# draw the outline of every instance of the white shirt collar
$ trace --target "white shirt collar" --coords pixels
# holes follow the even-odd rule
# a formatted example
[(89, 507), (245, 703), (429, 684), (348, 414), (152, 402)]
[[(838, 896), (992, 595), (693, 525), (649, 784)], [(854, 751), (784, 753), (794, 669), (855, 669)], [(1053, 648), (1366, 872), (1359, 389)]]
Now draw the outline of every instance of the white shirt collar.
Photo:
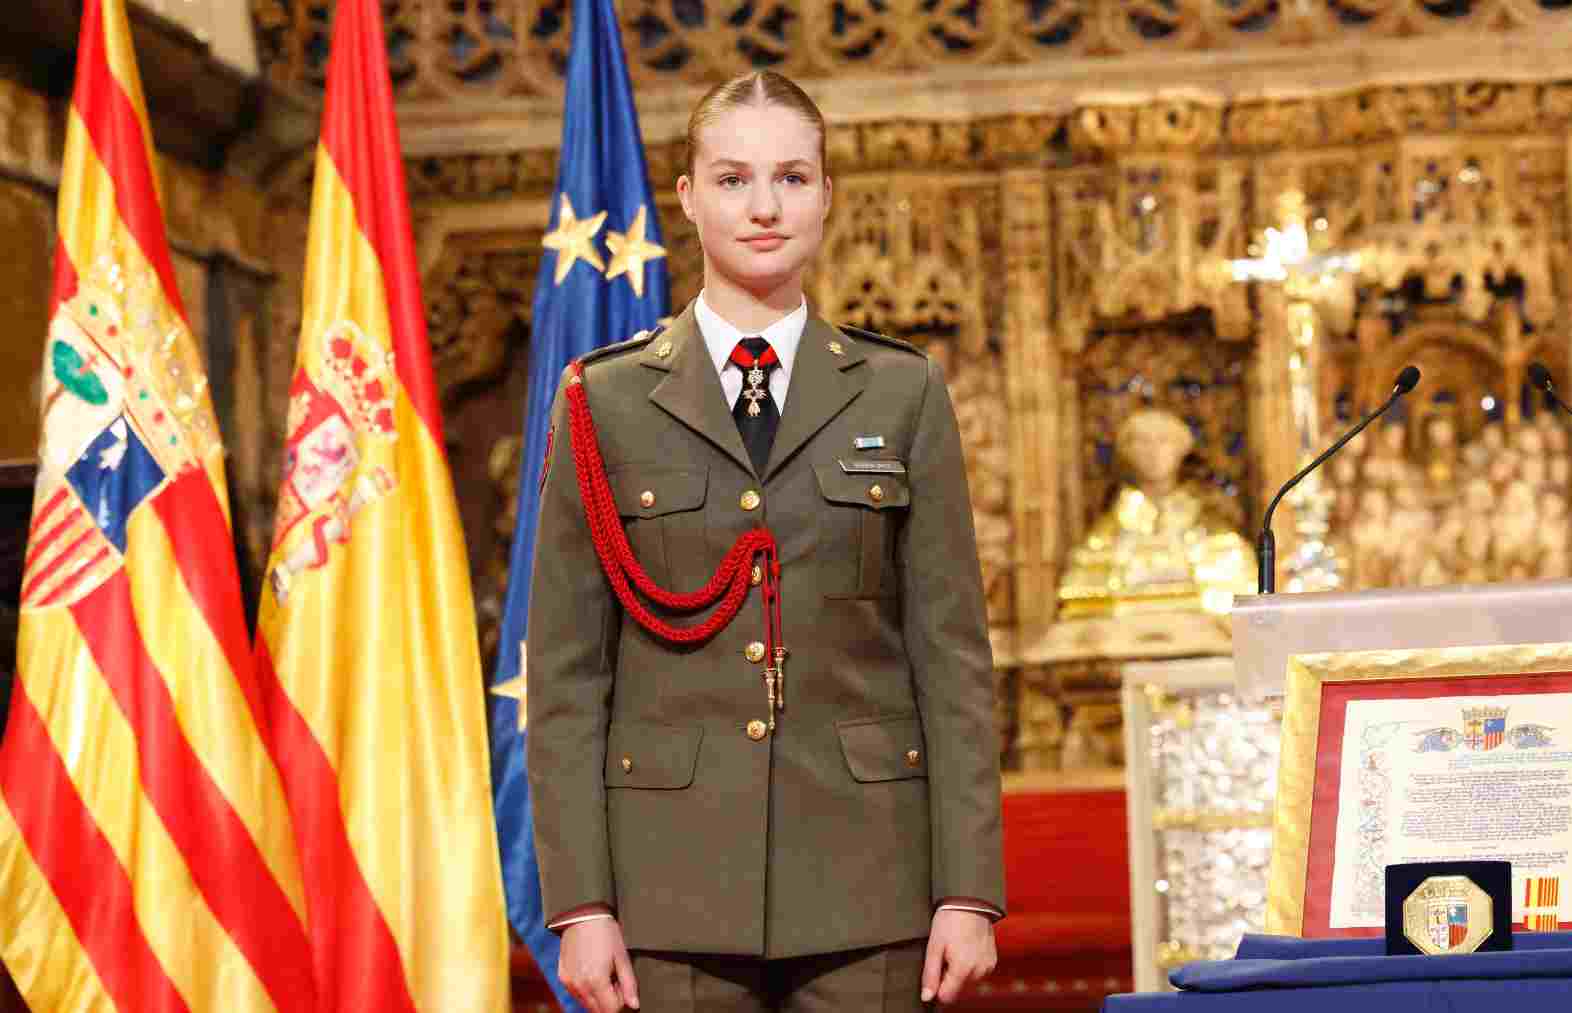
[(744, 337), (757, 336), (764, 338), (775, 351), (780, 361), (780, 373), (783, 379), (789, 382), (794, 361), (807, 321), (807, 306), (805, 297), (797, 309), (784, 316), (756, 334), (743, 332), (714, 312), (708, 305), (701, 290), (695, 304), (696, 320), (718, 374), (723, 372), (738, 341)]

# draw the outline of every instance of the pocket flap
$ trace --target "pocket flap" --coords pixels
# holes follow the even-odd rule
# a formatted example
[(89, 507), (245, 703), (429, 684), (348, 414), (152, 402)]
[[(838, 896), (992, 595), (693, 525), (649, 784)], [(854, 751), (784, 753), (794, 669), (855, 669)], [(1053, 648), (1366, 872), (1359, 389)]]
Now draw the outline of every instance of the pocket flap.
[(678, 789), (689, 787), (694, 780), (698, 753), (703, 731), (700, 726), (674, 726), (650, 724), (613, 725), (609, 732), (604, 777), (606, 787)]
[(708, 469), (691, 470), (624, 469), (607, 474), (620, 516), (632, 518), (652, 518), (672, 513), (700, 509), (706, 500)]
[(831, 502), (860, 506), (877, 510), (908, 507), (910, 500), (907, 476), (900, 474), (871, 474), (842, 472), (839, 462), (814, 464), (814, 469), (823, 497)]
[(916, 715), (855, 719), (838, 722), (836, 726), (848, 766), (854, 778), (861, 782), (874, 782), (927, 776), (927, 758), (920, 720)]

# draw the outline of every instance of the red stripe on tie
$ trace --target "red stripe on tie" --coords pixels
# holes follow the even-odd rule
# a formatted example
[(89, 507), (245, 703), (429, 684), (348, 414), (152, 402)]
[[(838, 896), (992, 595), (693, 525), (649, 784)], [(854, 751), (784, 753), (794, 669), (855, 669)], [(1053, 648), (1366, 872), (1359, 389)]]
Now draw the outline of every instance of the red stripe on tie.
[(387, 63), (381, 11), (377, 0), (342, 0), (337, 6), (322, 121), (321, 142), (353, 199), (357, 220), (380, 264), (388, 306), (397, 374), (439, 453), (445, 455), (442, 421), (432, 369), (401, 151)]
[(275, 755), (289, 756), (290, 762), (282, 771), (299, 848), (312, 930), (313, 955), (322, 1010), (375, 1010), (379, 1013), (417, 1013), (395, 937), (373, 896), (349, 840), (337, 774), (333, 764), (279, 682), (266, 640), (258, 637), (255, 670), (267, 705)]
[[(41, 872), (108, 995), (118, 1010), (154, 1013), (189, 1013), (188, 1008), (155, 956), (136, 917), (130, 878), (84, 803), (27, 693), (20, 688), (12, 695), (6, 734), (0, 748), (0, 788), (30, 855)], [(34, 1002), (55, 996), (33, 996)]]
[(779, 360), (778, 355), (772, 345), (767, 345), (764, 351), (756, 358), (739, 343), (733, 349), (728, 359), (743, 370), (751, 369), (754, 365), (767, 366), (777, 364)]
[[(135, 106), (108, 65), (101, 0), (85, 0), (73, 104), (86, 127), (98, 158), (113, 182), (118, 213), (160, 278), (165, 298), (182, 320), (187, 320), (171, 260), (161, 207), (148, 156), (147, 140)], [(59, 269), (57, 265), (57, 293), (59, 289)]]
[[(70, 607), (81, 634), (136, 737), (143, 790), (183, 858), (194, 881), (217, 920), (236, 945), (279, 1010), (308, 1012), (316, 1010), (305, 929), (245, 826), (206, 771), (180, 727), (168, 687), (139, 636), (127, 575), (120, 569), (101, 587)], [(199, 673), (180, 673), (183, 678), (199, 677)], [(211, 677), (228, 677), (220, 673), (201, 673)], [(216, 555), (229, 550), (227, 542)]]

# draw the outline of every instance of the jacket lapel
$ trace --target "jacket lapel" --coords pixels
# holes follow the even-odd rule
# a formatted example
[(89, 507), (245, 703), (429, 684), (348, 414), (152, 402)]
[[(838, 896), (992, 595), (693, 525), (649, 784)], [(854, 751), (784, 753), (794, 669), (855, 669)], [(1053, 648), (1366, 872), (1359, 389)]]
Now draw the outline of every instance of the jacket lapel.
[[(864, 358), (857, 344), (811, 312), (795, 360), (787, 394), (787, 406), (780, 423), (763, 478), (767, 480), (822, 428), (860, 394), (866, 384), (865, 370), (852, 368), (863, 362)], [(831, 347), (840, 349), (839, 355)]]
[(642, 364), (668, 373), (649, 395), (651, 401), (679, 421), (707, 439), (752, 475), (753, 469), (735, 422), (728, 410), (717, 372), (696, 322), (691, 303), (666, 331), (649, 343), (641, 354)]

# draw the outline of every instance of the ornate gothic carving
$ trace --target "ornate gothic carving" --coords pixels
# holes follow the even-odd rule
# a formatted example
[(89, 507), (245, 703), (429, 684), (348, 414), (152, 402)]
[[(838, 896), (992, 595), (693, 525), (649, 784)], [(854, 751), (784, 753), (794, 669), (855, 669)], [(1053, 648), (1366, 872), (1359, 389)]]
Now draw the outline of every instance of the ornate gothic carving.
[(811, 298), (828, 319), (905, 337), (925, 347), (945, 368), (962, 435), (991, 625), (1007, 629), (1014, 621), (1013, 566), (1014, 562), (1009, 431), (999, 350), (989, 339), (997, 313), (991, 312), (983, 274), (966, 266), (984, 262), (985, 234), (997, 232), (998, 195), (985, 184), (962, 180), (948, 183), (872, 176), (844, 179), (836, 194), (838, 208), (820, 261), (834, 269), (817, 271), (810, 283)]
[(1526, 363), (1540, 359), (1565, 376), (1567, 352), (1563, 342), (1526, 334), (1515, 306), (1499, 303), (1486, 326), (1473, 325), (1458, 305), (1422, 306), (1399, 315), (1396, 327), (1381, 317), (1363, 321), (1354, 345), (1343, 349), (1335, 370), (1344, 404), (1353, 403), (1355, 390), (1378, 391), (1381, 371), (1417, 361), (1425, 374), (1423, 395), (1396, 421), (1381, 427), (1331, 468), (1334, 529), (1350, 582), (1357, 587), (1402, 586), (1570, 576), (1568, 504), (1572, 491), (1572, 441), (1566, 421), (1528, 391), (1524, 378)]
[(509, 235), (462, 238), (448, 243), (439, 262), (424, 278), (428, 324), (437, 381), (444, 398), (450, 398), (465, 385), (493, 380), (505, 363), (508, 333), (515, 323), (527, 326), (541, 256), (538, 235)]
[[(832, 3), (780, 0), (737, 7), (701, 1), (681, 4), (634, 0), (618, 6), (635, 84), (705, 84), (752, 69), (770, 67), (804, 79), (849, 73), (892, 75), (953, 67), (1002, 66), (1075, 59), (1108, 60), (1146, 53), (1300, 47), (1306, 43), (1554, 29), (1568, 20), (1557, 0), (1319, 0), (1314, 4), (1288, 5), (1258, 0), (1192, 0), (1171, 5), (1136, 0), (1091, 0), (1078, 4), (1021, 4), (1000, 0), (950, 6), (921, 0), (842, 0)], [(571, 4), (565, 0), (388, 0), (384, 4), (395, 78), (404, 97), (558, 95), (571, 29)], [(298, 89), (319, 89), (325, 71), (331, 0), (252, 0), (261, 56), (275, 82)]]
[(1062, 440), (1060, 394), (1062, 379), (1060, 343), (1053, 337), (1051, 313), (1050, 196), (1047, 174), (1038, 168), (1019, 168), (1003, 172), (1000, 237), (1005, 275), (1002, 336), (1011, 454), (1009, 465), (1013, 481), (1012, 509), (1016, 598), (1015, 644), (995, 642), (996, 663), (1004, 665), (1020, 655), (1020, 646), (1040, 636), (1052, 620), (1052, 593), (1057, 576), (1062, 493), (1057, 463)]
[(1055, 188), (1056, 272), (1060, 334), (1070, 349), (1078, 348), (1088, 330), (1099, 321), (1156, 321), (1201, 308), (1212, 310), (1219, 335), (1232, 338), (1245, 337), (1251, 323), (1245, 291), (1215, 266), (1242, 245), (1243, 175), (1236, 165), (1201, 168), (1192, 157), (1134, 158), (1119, 163), (1115, 172), (1097, 168), (1064, 175)]

